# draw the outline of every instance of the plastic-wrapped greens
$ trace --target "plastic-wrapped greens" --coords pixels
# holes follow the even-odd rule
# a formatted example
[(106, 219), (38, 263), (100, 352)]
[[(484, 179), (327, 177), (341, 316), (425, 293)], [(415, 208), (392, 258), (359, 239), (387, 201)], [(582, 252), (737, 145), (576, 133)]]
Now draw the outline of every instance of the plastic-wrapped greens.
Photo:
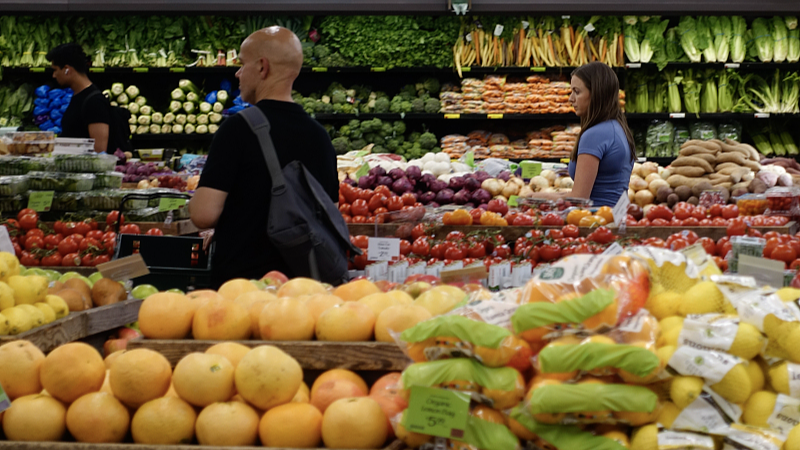
[(141, 107), (147, 104), (147, 99), (143, 96), (137, 96), (134, 102), (135, 103)]
[(141, 125), (145, 125), (149, 126), (151, 122), (151, 116), (147, 115), (140, 115), (137, 120), (138, 124)]
[(161, 134), (166, 134), (171, 133), (172, 126), (169, 124), (163, 124), (161, 127)]
[(673, 153), (674, 127), (672, 123), (668, 121), (654, 121), (648, 129), (646, 139), (645, 157), (670, 157)]
[(209, 122), (213, 124), (217, 124), (221, 122), (222, 120), (222, 115), (218, 113), (214, 112), (214, 113), (209, 114)]
[(224, 105), (222, 103), (218, 102), (214, 103), (212, 108), (213, 112), (217, 113), (221, 113), (224, 109)]
[(734, 121), (720, 123), (717, 130), (717, 138), (721, 140), (730, 139), (736, 141), (741, 142), (742, 132), (742, 126), (740, 122)]
[(681, 145), (687, 141), (690, 140), (691, 136), (689, 129), (686, 125), (682, 124), (675, 124), (674, 127), (673, 152), (672, 156), (677, 157), (680, 151)]
[(183, 108), (185, 112), (190, 114), (194, 112), (196, 108), (194, 103), (188, 101), (183, 103)]
[(717, 131), (714, 125), (708, 122), (695, 122), (690, 125), (691, 139), (707, 140), (716, 139), (717, 137)]
[(116, 100), (118, 104), (123, 105), (127, 105), (129, 102), (129, 97), (124, 93), (117, 96)]
[(125, 89), (125, 93), (126, 93), (129, 99), (134, 99), (139, 96), (140, 92), (139, 88), (138, 87), (134, 85), (130, 85)]
[(172, 126), (172, 133), (177, 134), (182, 134), (184, 130), (184, 128), (182, 124), (177, 123)]
[(153, 112), (152, 107), (145, 105), (146, 106), (141, 106), (139, 112), (143, 115), (152, 115)]
[(181, 110), (182, 108), (182, 103), (178, 101), (171, 101), (169, 106), (169, 110), (171, 113), (175, 113)]
[(196, 93), (190, 92), (186, 94), (186, 101), (188, 102), (197, 103), (200, 101), (200, 97)]
[(141, 134), (147, 134), (149, 131), (149, 126), (147, 125), (139, 125), (136, 129), (136, 133), (134, 133), (138, 135)]
[(113, 83), (110, 90), (112, 96), (117, 97), (124, 93), (124, 85), (121, 83)]

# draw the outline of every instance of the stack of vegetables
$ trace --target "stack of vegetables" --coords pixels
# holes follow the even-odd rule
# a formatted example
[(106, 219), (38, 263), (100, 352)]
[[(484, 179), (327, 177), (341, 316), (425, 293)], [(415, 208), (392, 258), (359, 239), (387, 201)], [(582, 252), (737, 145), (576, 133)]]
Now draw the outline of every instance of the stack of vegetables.
[(212, 92), (204, 96), (200, 89), (190, 80), (181, 79), (177, 88), (170, 93), (171, 100), (168, 112), (159, 118), (166, 125), (171, 125), (171, 133), (178, 134), (184, 133), (189, 134), (196, 133), (200, 134), (215, 133), (222, 119), (226, 104), (229, 98), (229, 92), (223, 89)]
[(51, 89), (46, 85), (42, 85), (35, 90), (36, 98), (34, 101), (34, 125), (37, 125), (41, 131), (51, 131), (58, 135), (61, 131), (61, 120), (70, 103), (73, 93), (71, 89)]
[(524, 82), (507, 82), (506, 76), (496, 75), (490, 75), (483, 80), (472, 78), (462, 79), (460, 87), (449, 85), (444, 87), (440, 95), (442, 113), (499, 113), (522, 114), (566, 114), (574, 111), (569, 102), (569, 96), (571, 92), (569, 82), (561, 81), (561, 77), (551, 77), (539, 75), (528, 76)]
[(535, 158), (557, 158), (566, 157), (570, 155), (581, 128), (577, 125), (556, 125), (535, 131), (529, 132), (517, 139), (512, 141), (509, 136), (503, 133), (493, 133), (481, 130), (476, 130), (466, 135), (453, 134), (442, 137), (441, 142), (442, 151), (455, 159), (462, 157), (468, 152), (472, 152), (475, 159), (490, 158), (516, 159)]
[(388, 122), (374, 117), (374, 119), (361, 121), (353, 120), (337, 129), (327, 123), (325, 127), (332, 137), (332, 143), (337, 154), (342, 155), (350, 151), (359, 150), (371, 145), (371, 153), (393, 153), (408, 159), (418, 158), (427, 152), (439, 153), (442, 149), (436, 146), (437, 138), (433, 133), (423, 130), (422, 132), (416, 131), (408, 133), (406, 125), (403, 121)]
[(736, 141), (741, 141), (742, 133), (742, 125), (735, 121), (713, 123), (701, 121), (693, 122), (687, 126), (683, 121), (675, 121), (655, 120), (645, 128), (634, 128), (634, 137), (638, 154), (647, 158), (658, 157), (677, 157), (682, 144), (691, 139), (702, 140), (718, 139), (722, 140), (729, 139)]
[(6, 84), (0, 87), (0, 127), (18, 127), (22, 125), (22, 120), (30, 115), (34, 108), (34, 90), (32, 85), (28, 84), (12, 85), (14, 84)]
[(799, 155), (798, 148), (792, 136), (788, 130), (787, 126), (778, 126), (774, 121), (768, 125), (762, 126), (755, 125), (749, 128), (749, 134), (757, 150), (764, 155), (770, 156)]
[(348, 89), (338, 82), (332, 83), (324, 92), (313, 93), (306, 97), (294, 90), (292, 94), (294, 101), (302, 106), (307, 113), (314, 114), (403, 113), (438, 113), (441, 105), (437, 97), (441, 88), (438, 80), (434, 78), (420, 79), (416, 84), (404, 85), (398, 94), (391, 98), (384, 92), (371, 90), (369, 86), (354, 85)]

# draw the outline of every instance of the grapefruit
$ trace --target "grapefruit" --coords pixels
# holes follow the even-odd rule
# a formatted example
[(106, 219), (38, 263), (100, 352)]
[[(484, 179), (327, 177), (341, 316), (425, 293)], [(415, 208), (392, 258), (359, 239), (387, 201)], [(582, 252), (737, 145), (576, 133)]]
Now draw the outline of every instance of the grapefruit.
[(318, 448), (321, 441), (321, 433), (322, 413), (315, 407), (306, 403), (288, 403), (271, 409), (264, 414), (259, 425), (259, 433), (262, 445), (267, 447), (290, 448)]
[(247, 340), (251, 334), (251, 323), (248, 311), (240, 305), (232, 301), (224, 301), (210, 301), (201, 307), (195, 312), (192, 324), (192, 333), (195, 339), (202, 340)]
[(40, 370), (40, 378), (42, 386), (53, 397), (65, 403), (71, 403), (86, 394), (99, 391), (105, 379), (106, 368), (101, 355), (92, 347), (84, 343), (68, 343), (53, 350), (43, 361)]
[(320, 283), (313, 279), (299, 277), (301, 278), (295, 278), (283, 284), (277, 291), (277, 297), (298, 297), (304, 295), (326, 294), (327, 292), (326, 288)]
[(315, 323), (323, 312), (332, 307), (344, 303), (342, 299), (333, 295), (325, 294), (316, 294), (308, 297), (305, 301), (306, 305), (309, 309), (314, 319)]
[(112, 395), (104, 392), (95, 392), (84, 395), (71, 404), (67, 411), (66, 420), (67, 427), (71, 434), (78, 442), (95, 443), (118, 443), (123, 441), (128, 432), (130, 421), (130, 414), (123, 404)]
[(251, 348), (241, 344), (232, 342), (224, 342), (222, 343), (216, 344), (206, 350), (205, 353), (223, 356), (233, 365), (234, 369), (237, 367), (240, 361), (251, 349)]
[(199, 444), (204, 445), (225, 447), (230, 446), (255, 446), (258, 436), (259, 416), (255, 410), (245, 403), (236, 401), (221, 403), (214, 403), (204, 408), (197, 417), (195, 429)]
[(316, 324), (316, 336), (319, 341), (367, 341), (371, 340), (374, 333), (375, 315), (369, 307), (361, 303), (355, 302), (345, 302), (344, 304), (335, 306), (327, 310), (321, 314)]
[(43, 389), (40, 380), (40, 368), (46, 356), (32, 343), (24, 340), (8, 342), (0, 347), (0, 384), (11, 400), (28, 395), (39, 393)]
[(292, 299), (283, 298), (267, 304), (262, 309), (259, 321), (260, 335), (263, 340), (293, 341), (310, 340), (314, 337), (315, 321), (309, 309), (304, 302)]
[(172, 368), (167, 359), (159, 353), (148, 349), (135, 349), (126, 352), (118, 357), (110, 369), (110, 384), (115, 396), (127, 406), (136, 408), (153, 399), (164, 396), (169, 389), (172, 375)]
[(216, 402), (226, 402), (234, 395), (234, 367), (228, 359), (219, 355), (203, 353), (191, 353), (186, 356), (176, 365), (172, 380), (176, 392), (182, 399), (195, 406), (204, 407)]
[(167, 445), (190, 444), (193, 439), (197, 415), (193, 407), (178, 397), (162, 397), (148, 402), (141, 406), (134, 415), (131, 424), (131, 430), (133, 439), (136, 444)]
[(243, 357), (235, 371), (234, 378), (237, 391), (246, 401), (258, 408), (265, 410), (291, 401), (300, 387), (303, 377), (302, 369), (296, 360), (281, 350), (273, 346), (260, 346), (253, 349)]
[(352, 301), (357, 301), (366, 296), (382, 292), (375, 284), (370, 281), (365, 279), (361, 279), (344, 284), (338, 287), (333, 291), (333, 295), (339, 297), (345, 302)]
[(199, 307), (211, 300), (222, 300), (226, 299), (213, 290), (196, 290), (185, 295), (190, 301), (195, 312)]
[(320, 412), (324, 413), (329, 406), (335, 401), (343, 398), (358, 397), (362, 397), (367, 396), (367, 391), (363, 389), (355, 383), (351, 381), (343, 379), (337, 379), (318, 384), (315, 383), (315, 392), (310, 398), (310, 403), (317, 408)]
[(13, 401), (10, 408), (0, 415), (2, 419), (2, 426), (6, 439), (13, 441), (61, 441), (66, 429), (66, 409), (62, 403), (50, 396), (39, 394), (21, 396)]
[(428, 310), (421, 306), (410, 304), (402, 304), (391, 306), (382, 311), (377, 317), (375, 325), (375, 337), (378, 342), (395, 342), (392, 333), (401, 333), (405, 330), (414, 326), (419, 323), (432, 318), (431, 314)]
[(191, 329), (194, 312), (194, 308), (191, 301), (184, 295), (164, 292), (151, 295), (141, 303), (139, 314), (139, 327), (144, 337), (152, 339), (182, 339), (186, 337)]
[(230, 280), (221, 285), (218, 291), (218, 294), (227, 300), (234, 300), (241, 295), (245, 293), (258, 290), (255, 284), (246, 279), (239, 278)]
[(388, 422), (378, 403), (370, 397), (360, 397), (358, 398), (343, 398), (332, 403), (327, 409), (322, 420), (322, 438), (326, 447), (331, 448), (364, 449), (374, 449), (382, 447), (388, 436)]
[(320, 385), (329, 381), (342, 379), (350, 381), (356, 384), (363, 392), (369, 392), (366, 382), (356, 373), (346, 369), (331, 369), (321, 374), (312, 385), (310, 394), (313, 398)]

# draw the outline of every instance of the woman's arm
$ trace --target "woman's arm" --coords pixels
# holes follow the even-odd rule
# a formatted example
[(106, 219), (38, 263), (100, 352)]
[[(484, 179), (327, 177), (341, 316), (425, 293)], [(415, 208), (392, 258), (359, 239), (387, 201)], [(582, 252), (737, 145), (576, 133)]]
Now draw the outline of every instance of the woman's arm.
[(573, 197), (589, 199), (597, 176), (600, 161), (597, 157), (587, 154), (580, 154), (577, 159), (575, 173), (573, 189), (569, 192), (543, 193), (544, 192), (534, 193), (532, 197), (553, 200), (569, 197)]

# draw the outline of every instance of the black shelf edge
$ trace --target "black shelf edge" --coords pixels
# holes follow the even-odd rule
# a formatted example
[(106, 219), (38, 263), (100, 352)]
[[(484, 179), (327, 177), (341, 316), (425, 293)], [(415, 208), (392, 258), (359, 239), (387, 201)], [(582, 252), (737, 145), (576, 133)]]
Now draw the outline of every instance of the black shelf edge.
[(440, 113), (434, 114), (416, 114), (410, 113), (405, 115), (397, 114), (317, 114), (313, 116), (315, 119), (324, 121), (335, 120), (367, 120), (375, 118), (383, 120), (578, 120), (576, 115), (572, 113), (566, 114), (504, 114), (500, 113), (496, 114), (444, 114)]
[(138, 134), (131, 137), (131, 143), (144, 142), (168, 142), (177, 141), (200, 142), (209, 141), (213, 138), (214, 134), (209, 133), (203, 134), (171, 134), (168, 133), (164, 134)]
[(626, 118), (630, 120), (703, 120), (737, 120), (760, 119), (767, 119), (778, 118), (793, 119), (800, 118), (800, 114), (788, 113), (769, 113), (765, 116), (759, 113), (702, 113), (698, 114), (686, 113), (626, 113)]

